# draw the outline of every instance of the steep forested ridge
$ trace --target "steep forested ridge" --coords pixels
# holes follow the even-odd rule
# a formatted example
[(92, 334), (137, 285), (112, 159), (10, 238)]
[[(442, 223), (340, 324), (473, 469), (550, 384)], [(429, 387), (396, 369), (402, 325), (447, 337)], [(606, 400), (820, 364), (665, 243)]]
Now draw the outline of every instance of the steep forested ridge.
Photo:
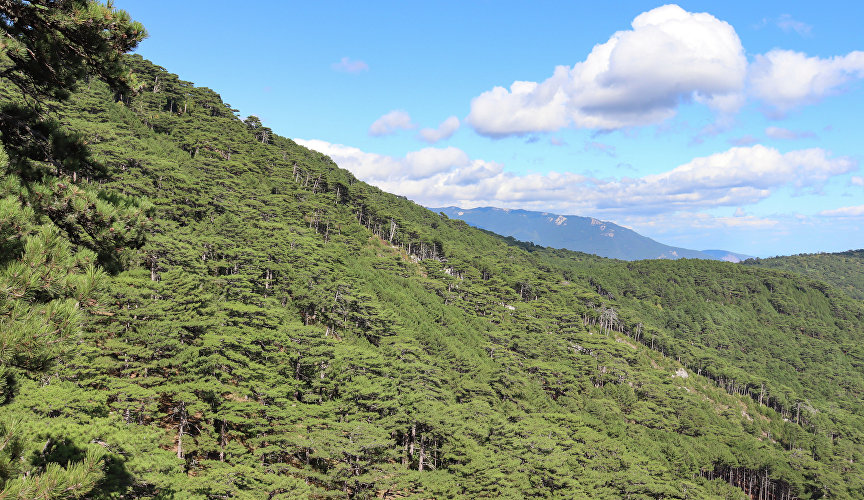
[(103, 474), (89, 495), (98, 498), (495, 497), (648, 498), (864, 498), (864, 349), (864, 307), (822, 283), (787, 273), (709, 261), (622, 262), (521, 244), (480, 231), (356, 180), (327, 157), (276, 135), (253, 117), (244, 121), (211, 90), (197, 87), (136, 56), (127, 58), (141, 87), (118, 98), (94, 77), (57, 110), (59, 123), (83, 136), (94, 158), (109, 168), (105, 179), (60, 176), (65, 186), (85, 185), (152, 205), (145, 244), (129, 253), (87, 310), (85, 330), (71, 353), (57, 353), (47, 374), (22, 373), (1, 414), (32, 438), (25, 457), (32, 470), (100, 458)]
[(835, 253), (802, 254), (761, 259), (757, 258), (744, 261), (746, 265), (791, 271), (824, 281), (847, 293), (852, 297), (864, 301), (864, 249)]

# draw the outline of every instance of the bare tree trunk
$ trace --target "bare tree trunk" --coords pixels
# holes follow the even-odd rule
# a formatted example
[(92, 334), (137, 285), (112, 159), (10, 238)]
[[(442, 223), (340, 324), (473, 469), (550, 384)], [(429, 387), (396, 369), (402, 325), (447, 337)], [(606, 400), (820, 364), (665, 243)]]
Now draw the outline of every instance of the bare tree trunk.
[(176, 410), (180, 415), (180, 422), (178, 426), (178, 433), (177, 456), (178, 459), (183, 459), (184, 457), (182, 445), (182, 441), (185, 429), (188, 424), (188, 416), (186, 412), (185, 406), (185, 402), (181, 402), (177, 410)]
[(225, 453), (225, 448), (227, 441), (225, 429), (226, 427), (226, 421), (222, 418), (220, 425), (220, 445), (219, 460), (224, 463)]
[(423, 471), (424, 467), (424, 462), (426, 458), (425, 445), (425, 435), (421, 436), (420, 447), (419, 459), (418, 466), (418, 471)]
[(412, 423), (411, 433), (411, 437), (409, 449), (409, 454), (413, 459), (414, 453), (414, 449), (416, 438), (416, 423), (414, 423), (413, 425)]

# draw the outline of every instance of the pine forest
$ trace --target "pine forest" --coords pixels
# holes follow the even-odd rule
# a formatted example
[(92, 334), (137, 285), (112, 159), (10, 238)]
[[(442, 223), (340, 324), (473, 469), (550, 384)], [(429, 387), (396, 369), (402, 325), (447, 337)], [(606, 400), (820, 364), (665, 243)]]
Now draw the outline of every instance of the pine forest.
[(0, 0), (2, 28), (0, 139), (0, 498), (422, 498), (765, 499), (864, 498), (864, 312), (860, 252), (801, 256), (742, 264), (694, 259), (622, 261), (537, 246), (485, 232), (362, 182), (328, 158), (278, 135), (255, 117), (243, 118), (214, 91), (183, 79), (130, 52), (146, 32), (125, 13), (92, 1)]

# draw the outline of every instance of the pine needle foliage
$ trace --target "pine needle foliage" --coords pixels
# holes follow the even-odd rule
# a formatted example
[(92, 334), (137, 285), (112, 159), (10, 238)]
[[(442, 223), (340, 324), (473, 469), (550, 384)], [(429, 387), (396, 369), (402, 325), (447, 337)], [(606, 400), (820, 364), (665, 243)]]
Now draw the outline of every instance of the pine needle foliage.
[[(0, 451), (0, 474), (9, 495), (85, 496), (101, 498), (864, 498), (864, 416), (860, 407), (864, 383), (864, 306), (821, 281), (787, 273), (709, 261), (622, 262), (531, 245), (478, 230), (359, 181), (328, 158), (276, 134), (254, 117), (243, 119), (217, 95), (134, 55), (125, 57), (138, 91), (118, 98), (111, 85), (94, 78), (58, 103), (51, 117), (58, 131), (88, 142), (79, 164), (102, 166), (74, 179), (67, 166), (32, 157), (26, 165), (8, 145), (0, 230), (6, 298), (0, 317), (9, 324), (43, 321), (50, 306), (70, 313), (52, 313), (53, 341), (32, 355), (15, 348), (31, 329), (13, 330), (3, 347), (6, 444)], [(36, 471), (41, 479), (24, 484), (26, 471)], [(1, 90), (11, 97), (18, 86), (9, 81)]]
[(92, 157), (81, 137), (58, 122), (56, 112), (81, 80), (92, 75), (103, 78), (115, 93), (130, 92), (129, 75), (121, 57), (144, 36), (143, 28), (124, 12), (92, 1), (5, 0), (0, 3), (0, 80), (2, 84), (0, 108), (0, 140), (3, 152), (0, 162), (0, 401), (4, 425), (0, 450), (0, 498), (79, 498), (89, 493), (104, 476), (102, 453), (90, 447), (73, 456), (58, 452), (58, 434), (47, 438), (40, 450), (39, 419), (14, 405), (34, 388), (33, 383), (50, 376), (58, 361), (68, 358), (77, 343), (85, 316), (96, 311), (108, 280), (106, 270), (117, 273), (131, 250), (143, 242), (147, 203), (103, 191), (96, 182), (106, 172)]

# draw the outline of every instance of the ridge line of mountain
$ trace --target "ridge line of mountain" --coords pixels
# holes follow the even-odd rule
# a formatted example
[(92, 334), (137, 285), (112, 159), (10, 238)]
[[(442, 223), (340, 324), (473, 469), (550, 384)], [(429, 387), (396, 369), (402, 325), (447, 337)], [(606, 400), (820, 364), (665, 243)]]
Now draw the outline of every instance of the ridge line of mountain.
[(428, 207), (433, 211), (443, 213), (449, 217), (462, 220), (476, 227), (546, 247), (561, 248), (593, 254), (598, 256), (623, 260), (667, 259), (690, 258), (736, 262), (750, 258), (750, 256), (725, 250), (695, 250), (663, 244), (616, 223), (585, 216), (492, 207), (480, 207), (469, 209), (449, 206), (437, 208)]

